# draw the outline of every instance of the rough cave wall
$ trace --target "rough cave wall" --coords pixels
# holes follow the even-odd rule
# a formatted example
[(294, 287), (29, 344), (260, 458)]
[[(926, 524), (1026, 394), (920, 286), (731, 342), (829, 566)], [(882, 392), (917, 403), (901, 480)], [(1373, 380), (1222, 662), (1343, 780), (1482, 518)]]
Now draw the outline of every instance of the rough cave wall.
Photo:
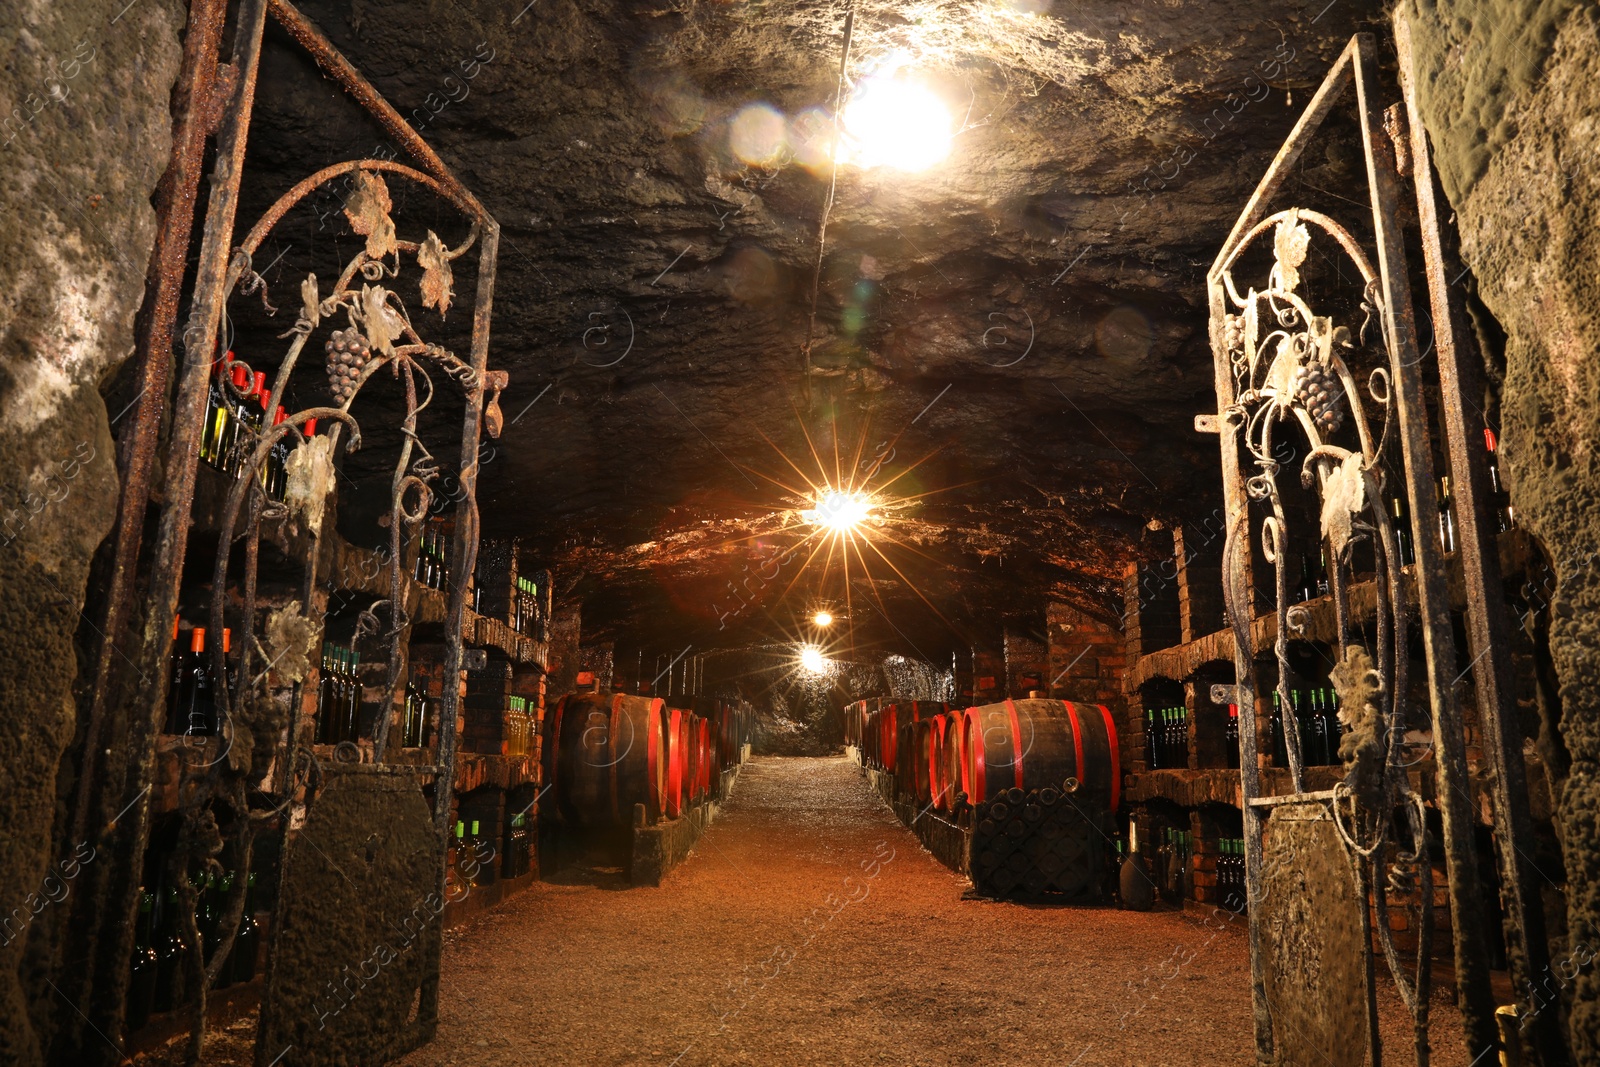
[(1476, 276), (1480, 297), (1507, 333), (1502, 411), (1503, 464), (1520, 521), (1542, 540), (1557, 571), (1558, 587), (1552, 603), (1551, 652), (1561, 683), (1563, 733), (1574, 761), (1561, 801), (1569, 880), (1570, 940), (1567, 955), (1556, 954), (1551, 988), (1570, 984), (1573, 997), (1572, 1035), (1576, 1062), (1600, 1062), (1600, 978), (1587, 947), (1600, 943), (1600, 556), (1600, 364), (1600, 252), (1592, 239), (1600, 220), (1600, 140), (1600, 37), (1595, 6), (1560, 1), (1521, 5), (1504, 0), (1471, 0), (1443, 6), (1408, 0), (1417, 57), (1419, 94), (1447, 194), (1456, 213), (1465, 261)]
[(92, 553), (110, 529), (117, 491), (109, 418), (99, 387), (129, 354), (155, 222), (149, 199), (169, 157), (169, 94), (178, 69), (182, 5), (172, 0), (59, 0), (49, 3), (0, 5), (0, 174), (0, 499), (0, 707), (0, 855), (0, 1063), (28, 1064), (39, 1056), (17, 972), (27, 929), (37, 914), (70, 889), (71, 862), (47, 882), (50, 857), (57, 766), (74, 728), (75, 635)]

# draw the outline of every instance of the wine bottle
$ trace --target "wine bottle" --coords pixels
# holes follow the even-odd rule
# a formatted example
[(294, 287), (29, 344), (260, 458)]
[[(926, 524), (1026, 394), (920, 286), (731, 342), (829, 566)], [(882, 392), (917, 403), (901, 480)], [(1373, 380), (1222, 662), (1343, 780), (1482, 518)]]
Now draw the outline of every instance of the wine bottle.
[(335, 702), (334, 692), (335, 681), (332, 669), (332, 643), (325, 641), (323, 645), (319, 678), (319, 686), (315, 738), (315, 744), (330, 744), (332, 712)]
[[(292, 435), (286, 433), (273, 446), (266, 461), (264, 487), (269, 500), (280, 501), (285, 499), (287, 476), (287, 462), (292, 449), (291, 445)], [(286, 420), (287, 414), (284, 408), (280, 405), (274, 412), (272, 425), (275, 429)]]
[(1166, 827), (1164, 833), (1164, 840), (1161, 853), (1162, 883), (1164, 894), (1170, 903), (1175, 898), (1179, 863), (1179, 852), (1176, 828)]
[(1149, 911), (1153, 904), (1153, 883), (1146, 859), (1139, 849), (1138, 842), (1137, 822), (1129, 821), (1129, 845), (1127, 857), (1122, 864), (1119, 874), (1119, 896), (1123, 907), (1134, 911)]
[(1285, 768), (1289, 766), (1286, 741), (1286, 731), (1280, 690), (1273, 689), (1273, 708), (1270, 720), (1270, 726), (1272, 733), (1272, 753), (1274, 766)]
[(472, 821), (468, 824), (468, 831), (461, 838), (458, 854), (458, 865), (462, 868), (467, 884), (476, 887), (480, 885), (481, 871), (480, 847), (477, 834), (479, 825), (478, 821)]
[(1486, 427), (1484, 433), (1488, 458), (1488, 472), (1490, 487), (1490, 505), (1492, 509), (1497, 532), (1503, 533), (1515, 526), (1514, 515), (1510, 502), (1509, 494), (1503, 486), (1498, 465), (1498, 444), (1497, 437), (1493, 430)]
[(1303, 690), (1296, 689), (1290, 691), (1291, 707), (1296, 735), (1298, 742), (1302, 767), (1310, 765), (1313, 761), (1313, 754), (1311, 750), (1311, 732), (1309, 726), (1309, 716), (1304, 707)]
[(479, 822), (474, 820), (471, 825), (474, 855), (477, 861), (473, 885), (486, 886), (494, 883), (496, 879), (495, 849), (493, 843), (482, 836)]
[(405, 690), (400, 741), (400, 747), (405, 748), (414, 747), (413, 741), (414, 711), (414, 685), (408, 681)]
[(1175, 753), (1177, 766), (1181, 768), (1187, 768), (1189, 764), (1189, 729), (1188, 710), (1186, 706), (1175, 707), (1177, 719), (1177, 728), (1176, 735), (1177, 749)]
[(1146, 745), (1150, 768), (1154, 770), (1162, 768), (1161, 755), (1161, 748), (1159, 740), (1158, 711), (1154, 708), (1146, 710)]
[(138, 914), (132, 958), (125, 1017), (127, 1031), (131, 1033), (143, 1027), (154, 1010), (159, 960), (153, 941), (153, 919), (154, 895), (140, 887)]
[(1219, 856), (1218, 869), (1219, 897), (1223, 907), (1236, 913), (1244, 911), (1243, 875), (1242, 866), (1242, 840), (1229, 838), (1220, 842), (1221, 851)]
[(1403, 499), (1397, 496), (1391, 499), (1391, 511), (1400, 567), (1413, 566), (1415, 562), (1410, 525)]
[(254, 433), (252, 425), (257, 378), (243, 366), (235, 364), (232, 382), (234, 387), (229, 396), (229, 413), (225, 448), (222, 458), (222, 470), (237, 477), (241, 472), (244, 460), (250, 449), (250, 440)]
[(347, 707), (344, 715), (343, 735), (341, 739), (354, 742), (360, 739), (362, 688), (358, 670), (359, 662), (358, 654), (353, 646), (346, 651), (347, 687), (346, 693)]
[(1438, 500), (1440, 539), (1443, 550), (1446, 554), (1456, 552), (1456, 531), (1455, 508), (1450, 479), (1449, 477), (1441, 477), (1438, 484)]
[(1330, 579), (1327, 564), (1326, 547), (1319, 549), (1319, 562), (1316, 580), (1316, 586), (1319, 596), (1326, 596), (1330, 594)]
[(1179, 905), (1188, 897), (1190, 876), (1191, 848), (1191, 833), (1187, 831), (1180, 831), (1176, 834), (1177, 852), (1176, 874), (1174, 881), (1174, 890), (1176, 901)]
[(1316, 597), (1316, 585), (1309, 554), (1303, 552), (1300, 556), (1301, 569), (1298, 587), (1295, 593), (1295, 602), (1306, 602)]
[(207, 395), (207, 406), (200, 447), (200, 458), (212, 466), (221, 467), (221, 449), (228, 423), (230, 407), (226, 381), (232, 377), (233, 352), (229, 350), (214, 364)]
[(1228, 711), (1229, 716), (1226, 728), (1225, 745), (1225, 756), (1226, 766), (1230, 768), (1239, 768), (1241, 764), (1241, 746), (1239, 713), (1238, 704), (1228, 704)]
[(241, 462), (247, 462), (258, 445), (268, 422), (271, 391), (268, 385), (268, 378), (266, 372), (255, 372), (250, 415), (250, 433), (247, 438), (246, 446), (241, 457)]
[(182, 733), (188, 736), (209, 736), (214, 732), (215, 710), (212, 675), (204, 656), (205, 630), (202, 626), (191, 629), (190, 653), (186, 661), (183, 693), (181, 699), (183, 710), (181, 719)]
[(1310, 694), (1310, 717), (1306, 724), (1307, 731), (1310, 735), (1310, 754), (1309, 763), (1315, 766), (1328, 766), (1328, 722), (1322, 712), (1322, 689), (1311, 689)]
[(182, 733), (181, 717), (183, 705), (182, 701), (187, 657), (186, 647), (180, 642), (180, 631), (181, 617), (175, 617), (172, 650), (168, 665), (169, 674), (167, 687), (168, 695), (166, 711), (162, 732), (169, 735)]

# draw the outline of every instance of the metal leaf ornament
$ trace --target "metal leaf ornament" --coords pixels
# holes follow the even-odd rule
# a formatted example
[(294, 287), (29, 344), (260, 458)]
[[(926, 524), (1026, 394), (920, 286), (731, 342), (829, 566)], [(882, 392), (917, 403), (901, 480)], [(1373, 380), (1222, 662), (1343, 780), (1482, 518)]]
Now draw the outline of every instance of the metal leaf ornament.
[(307, 329), (315, 329), (321, 320), (319, 291), (317, 279), (315, 273), (309, 273), (302, 283), (301, 288), (302, 302), (301, 317), (308, 325)]
[(327, 497), (334, 487), (335, 474), (332, 454), (333, 438), (327, 434), (306, 439), (290, 453), (286, 465), (287, 474), (286, 503), (312, 534), (320, 534)]
[(447, 313), (453, 296), (453, 274), (445, 247), (436, 234), (430, 230), (418, 249), (417, 260), (423, 271), (420, 288), (424, 306), (437, 309), (443, 317)]
[(383, 355), (393, 355), (393, 340), (400, 337), (404, 328), (404, 321), (387, 307), (388, 291), (381, 286), (363, 285), (359, 305), (359, 320), (373, 349)]
[(1305, 261), (1309, 246), (1309, 234), (1304, 224), (1298, 221), (1297, 215), (1292, 212), (1277, 224), (1274, 237), (1274, 248), (1280, 285), (1285, 291), (1292, 291), (1297, 288), (1300, 278), (1297, 268)]
[(345, 203), (344, 210), (354, 232), (367, 237), (366, 252), (373, 259), (381, 259), (394, 253), (397, 247), (395, 226), (389, 214), (392, 209), (392, 202), (385, 183), (379, 174), (360, 170), (356, 176), (355, 189)]
[(1362, 456), (1358, 453), (1350, 453), (1331, 471), (1324, 484), (1321, 517), (1322, 533), (1328, 538), (1335, 558), (1341, 555), (1351, 536), (1353, 518), (1366, 509), (1367, 491), (1367, 477), (1362, 465)]

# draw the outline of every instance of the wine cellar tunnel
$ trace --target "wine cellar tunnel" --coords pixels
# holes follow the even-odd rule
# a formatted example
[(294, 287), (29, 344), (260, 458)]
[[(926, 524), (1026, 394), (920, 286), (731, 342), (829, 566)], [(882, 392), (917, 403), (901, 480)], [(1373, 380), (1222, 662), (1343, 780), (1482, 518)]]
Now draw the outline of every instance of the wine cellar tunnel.
[(59, 0), (0, 12), (0, 252), (0, 1065), (1013, 1064), (1597, 1065), (1600, 1059), (1600, 652), (1600, 160), (1600, 11), (1591, 2), (942, 0), (516, 0)]

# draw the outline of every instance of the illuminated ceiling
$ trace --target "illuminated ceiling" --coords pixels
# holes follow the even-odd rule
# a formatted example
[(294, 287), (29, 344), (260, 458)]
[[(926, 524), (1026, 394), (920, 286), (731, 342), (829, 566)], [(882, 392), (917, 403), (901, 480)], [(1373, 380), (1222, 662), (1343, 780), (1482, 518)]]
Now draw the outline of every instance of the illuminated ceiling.
[[(809, 360), (804, 352), (846, 6), (842, 3), (589, 3), (373, 5), (340, 0), (304, 6), (481, 196), (503, 225), (492, 360), (511, 371), (506, 434), (486, 456), (481, 493), (487, 535), (522, 537), (530, 562), (552, 562), (584, 605), (586, 634), (656, 645), (730, 645), (794, 633), (824, 600), (850, 616), (832, 629), (864, 645), (936, 659), (1008, 616), (1035, 617), (1051, 594), (1108, 617), (1116, 614), (1123, 561), (1157, 547), (1149, 523), (1208, 513), (1216, 499), (1214, 440), (1192, 433), (1192, 416), (1211, 402), (1211, 368), (1203, 324), (1203, 267), (1333, 55), (1378, 5), (1349, 3), (860, 3), (853, 31), (850, 74), (859, 88), (847, 118)], [(269, 48), (260, 94), (295, 116), (266, 122), (251, 149), (258, 166), (298, 175), (306, 157), (340, 159), (382, 140), (358, 118), (312, 122), (312, 102), (336, 95), (286, 47)], [(888, 492), (857, 525), (889, 524), (863, 567), (800, 575), (801, 544), (820, 487)], [(918, 93), (947, 108), (948, 153), (913, 171), (865, 164), (891, 139), (942, 121), (904, 107)], [(1341, 189), (1351, 162), (1308, 160), (1305, 180)], [(420, 197), (397, 194), (397, 212), (434, 218)], [(341, 239), (309, 224), (305, 242)]]

